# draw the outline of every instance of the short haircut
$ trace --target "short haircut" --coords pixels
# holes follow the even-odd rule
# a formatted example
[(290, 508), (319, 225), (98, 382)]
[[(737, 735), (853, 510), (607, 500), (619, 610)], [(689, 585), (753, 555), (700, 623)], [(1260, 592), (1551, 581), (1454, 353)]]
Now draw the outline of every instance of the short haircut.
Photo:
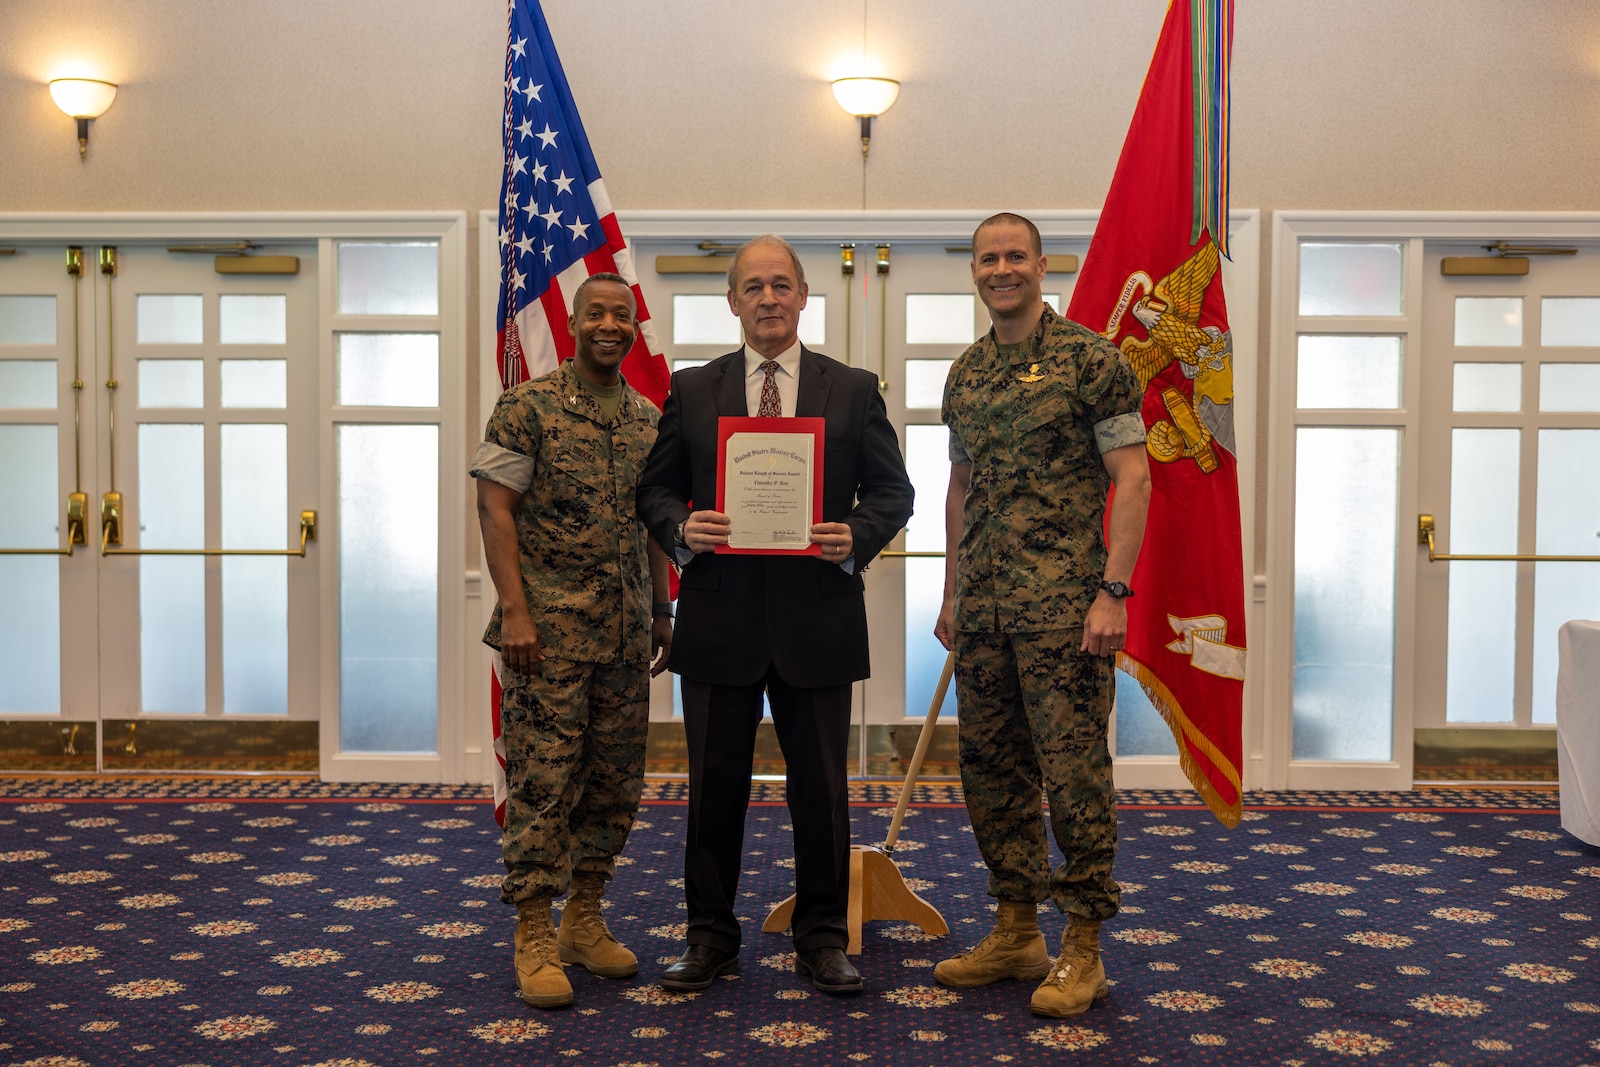
[(614, 272), (597, 272), (586, 278), (578, 287), (572, 298), (571, 310), (574, 315), (584, 304), (584, 292), (589, 285), (596, 282), (613, 282), (621, 285), (629, 291), (629, 303), (636, 307), (637, 301), (632, 292), (632, 288), (624, 277)]
[(796, 279), (799, 286), (804, 287), (806, 283), (804, 268), (794, 247), (782, 237), (775, 234), (764, 234), (751, 239), (739, 247), (734, 253), (727, 272), (728, 291), (734, 292), (737, 287), (739, 262), (746, 251), (757, 245), (763, 244), (776, 246), (787, 252), (791, 259), (796, 273)]
[(974, 259), (978, 235), (986, 228), (1001, 225), (1022, 225), (1029, 232), (1033, 251), (1036, 256), (1043, 256), (1040, 231), (1032, 221), (1020, 215), (1009, 212), (1000, 212), (989, 217), (979, 223), (973, 234)]

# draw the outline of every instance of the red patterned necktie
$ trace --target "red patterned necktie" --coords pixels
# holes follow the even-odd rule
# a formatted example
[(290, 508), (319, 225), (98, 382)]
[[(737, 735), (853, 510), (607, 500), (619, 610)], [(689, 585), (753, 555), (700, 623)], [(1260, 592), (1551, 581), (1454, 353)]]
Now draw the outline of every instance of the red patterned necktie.
[(766, 360), (759, 365), (759, 369), (764, 372), (765, 376), (759, 404), (758, 417), (767, 418), (782, 417), (782, 406), (775, 378), (779, 365), (776, 361)]

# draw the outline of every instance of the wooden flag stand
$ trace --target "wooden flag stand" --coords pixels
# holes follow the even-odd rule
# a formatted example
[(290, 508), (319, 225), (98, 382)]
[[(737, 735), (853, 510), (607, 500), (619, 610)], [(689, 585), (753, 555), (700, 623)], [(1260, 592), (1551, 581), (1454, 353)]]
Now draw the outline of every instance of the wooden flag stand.
[[(850, 880), (847, 916), (849, 937), (846, 953), (857, 956), (862, 950), (862, 924), (869, 920), (900, 920), (912, 922), (930, 935), (945, 936), (950, 930), (939, 911), (914, 892), (907, 884), (891, 856), (910, 801), (911, 794), (932, 739), (934, 727), (953, 675), (953, 652), (947, 658), (919, 737), (885, 842), (882, 846), (855, 845), (850, 850)], [(781, 933), (790, 926), (796, 898), (792, 895), (772, 909), (762, 927), (763, 932)]]

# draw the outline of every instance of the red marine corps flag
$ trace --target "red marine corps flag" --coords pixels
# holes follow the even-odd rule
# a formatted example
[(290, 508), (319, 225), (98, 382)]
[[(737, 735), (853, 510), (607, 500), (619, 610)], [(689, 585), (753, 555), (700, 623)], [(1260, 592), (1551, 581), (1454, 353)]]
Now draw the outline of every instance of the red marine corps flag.
[[(500, 276), (497, 345), (499, 376), (503, 390), (546, 373), (573, 355), (574, 341), (568, 330), (569, 300), (584, 279), (597, 272), (615, 272), (628, 280), (636, 302), (637, 337), (621, 366), (628, 383), (660, 408), (666, 399), (669, 375), (638, 281), (631, 254), (619, 227), (538, 0), (509, 0), (502, 134), (504, 168), (499, 213)], [(503, 826), (505, 798), (505, 751), (500, 728), (500, 659), (496, 653), (491, 688), (495, 816)]]
[(1241, 815), (1242, 701), (1245, 660), (1243, 569), (1233, 401), (1233, 353), (1219, 264), (1227, 249), (1229, 70), (1233, 0), (1172, 0), (1067, 317), (1117, 342), (1142, 382), (1153, 493), (1145, 535), (1132, 583), (1137, 595), (1128, 601), (1129, 633), (1117, 666), (1137, 680), (1174, 732), (1184, 772), (1222, 823), (1233, 827)]

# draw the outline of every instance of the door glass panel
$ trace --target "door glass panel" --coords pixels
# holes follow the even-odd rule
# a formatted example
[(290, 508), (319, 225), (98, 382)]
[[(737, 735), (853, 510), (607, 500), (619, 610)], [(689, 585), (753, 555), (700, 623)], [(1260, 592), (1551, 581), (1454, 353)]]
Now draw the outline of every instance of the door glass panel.
[(814, 348), (823, 346), (827, 343), (826, 330), (826, 303), (827, 299), (825, 294), (812, 294), (808, 299), (806, 307), (802, 310), (797, 329), (798, 338), (806, 345)]
[(347, 406), (401, 406), (434, 407), (439, 404), (439, 339), (437, 334), (425, 333), (389, 334), (363, 333), (341, 333), (336, 335), (338, 370), (338, 403)]
[(1460, 347), (1515, 347), (1522, 345), (1523, 301), (1522, 297), (1456, 297), (1455, 307), (1454, 343)]
[[(905, 695), (907, 715), (926, 716), (948, 653), (932, 634), (943, 600), (945, 560), (941, 558), (909, 558), (905, 559)], [(944, 425), (910, 425), (905, 428), (906, 466), (918, 499), (935, 503), (918, 508), (907, 524), (905, 544), (909, 551), (937, 551), (945, 549), (944, 503), (949, 481), (949, 431)], [(941, 708), (940, 716), (953, 716), (956, 710), (955, 687), (952, 682)]]
[[(285, 715), (288, 710), (288, 656), (287, 559), (283, 557), (223, 557), (222, 562), (222, 672), (224, 713)], [(287, 486), (287, 427), (281, 424), (221, 425), (220, 430), (222, 547), (232, 549), (282, 549), (286, 546)]]
[(1297, 369), (1297, 406), (1303, 409), (1392, 409), (1399, 407), (1401, 376), (1401, 338), (1396, 336), (1303, 335), (1299, 338)]
[(53, 360), (0, 360), (0, 409), (53, 409), (57, 407), (57, 393), (56, 384), (57, 362)]
[(1299, 313), (1303, 315), (1345, 316), (1350, 315), (1375, 316), (1402, 314), (1403, 272), (1402, 247), (1398, 244), (1302, 243), (1300, 247), (1300, 273)]
[(1061, 314), (1061, 294), (1055, 293), (1045, 293), (1043, 297), (1044, 302), (1052, 308), (1057, 314)]
[(1540, 365), (1540, 411), (1593, 412), (1600, 411), (1600, 364), (1547, 364)]
[(437, 243), (363, 243), (341, 242), (338, 251), (339, 313), (346, 314), (434, 315), (438, 313), (439, 268)]
[(909, 409), (941, 409), (944, 390), (949, 371), (953, 365), (954, 360), (907, 359), (905, 363), (906, 393), (905, 406)]
[(138, 406), (142, 408), (200, 408), (204, 405), (203, 360), (164, 360), (142, 359), (137, 361), (138, 379)]
[[(1600, 555), (1600, 478), (1595, 477), (1596, 456), (1600, 456), (1600, 430), (1550, 429), (1539, 432), (1536, 553), (1543, 555)], [(1534, 644), (1532, 721), (1536, 724), (1555, 723), (1555, 685), (1558, 666), (1557, 633), (1560, 626), (1571, 619), (1600, 619), (1600, 563), (1542, 562), (1535, 564)]]
[(673, 294), (673, 344), (709, 344), (727, 346), (730, 350), (742, 343), (740, 321), (731, 311), (725, 294)]
[[(0, 657), (0, 713), (60, 713), (60, 557), (0, 556)], [(64, 507), (58, 484), (58, 430), (54, 424), (36, 425), (0, 425), (0, 534), (0, 548), (57, 548), (62, 542), (61, 524)]]
[(1600, 346), (1600, 298), (1590, 297), (1544, 297), (1541, 302), (1541, 344), (1546, 347), (1575, 347)]
[(287, 407), (286, 360), (221, 360), (220, 364), (221, 406), (225, 408), (246, 408), (281, 409)]
[[(143, 710), (153, 712), (202, 713), (206, 710), (205, 558), (140, 556), (141, 685)], [(204, 427), (197, 424), (143, 424), (138, 427), (139, 489), (133, 512), (138, 521), (138, 547), (159, 549), (204, 547)]]
[(137, 296), (137, 339), (139, 344), (200, 344), (203, 340), (203, 301), (200, 295), (160, 295), (142, 294)]
[(975, 318), (976, 296), (970, 293), (953, 294), (908, 294), (905, 299), (906, 325), (906, 344), (951, 344), (970, 345), (975, 338)]
[(1399, 431), (1391, 429), (1302, 428), (1297, 431), (1294, 591), (1295, 603), (1293, 724), (1293, 759), (1387, 761), (1392, 755)]
[(689, 369), (706, 365), (711, 360), (678, 359), (673, 359), (672, 366), (674, 371)]
[(52, 295), (8, 295), (0, 295), (0, 344), (13, 345), (52, 345), (56, 343), (56, 297)]
[(341, 750), (349, 752), (435, 752), (437, 747), (438, 427), (430, 425), (342, 425), (338, 435), (338, 486)]
[(221, 344), (285, 344), (287, 337), (287, 297), (283, 295), (233, 295), (225, 294), (220, 297), (219, 316), (219, 338)]
[(1522, 367), (1521, 363), (1455, 363), (1453, 369), (1453, 386), (1452, 409), (1458, 412), (1515, 412), (1521, 410), (1521, 389)]
[[(1464, 561), (1449, 564), (1448, 653), (1446, 716), (1448, 722), (1479, 723), (1513, 721), (1514, 705), (1517, 564), (1509, 562)], [(1456, 554), (1515, 554), (1518, 542), (1520, 429), (1456, 429), (1452, 431), (1449, 551)]]

